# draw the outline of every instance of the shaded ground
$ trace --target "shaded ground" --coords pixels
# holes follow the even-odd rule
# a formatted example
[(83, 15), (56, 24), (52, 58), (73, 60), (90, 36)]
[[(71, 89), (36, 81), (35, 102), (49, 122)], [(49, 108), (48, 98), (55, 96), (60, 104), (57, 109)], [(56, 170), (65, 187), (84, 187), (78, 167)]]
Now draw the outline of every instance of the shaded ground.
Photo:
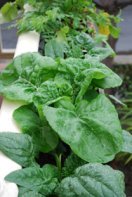
[(111, 167), (116, 170), (119, 170), (123, 172), (125, 176), (124, 179), (125, 177), (125, 189), (126, 197), (132, 197), (132, 163), (130, 163), (126, 165), (122, 162), (124, 161), (114, 161), (110, 163)]

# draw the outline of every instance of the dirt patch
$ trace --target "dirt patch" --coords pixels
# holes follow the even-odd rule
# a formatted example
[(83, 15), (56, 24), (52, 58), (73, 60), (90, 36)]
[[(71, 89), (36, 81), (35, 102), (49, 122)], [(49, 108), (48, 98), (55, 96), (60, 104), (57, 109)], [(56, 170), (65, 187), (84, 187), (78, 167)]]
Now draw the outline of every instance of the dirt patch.
[(119, 161), (114, 161), (110, 163), (110, 166), (114, 169), (119, 170), (123, 172), (125, 177), (125, 189), (126, 197), (132, 197), (132, 163), (130, 162), (129, 164), (125, 165), (123, 162)]

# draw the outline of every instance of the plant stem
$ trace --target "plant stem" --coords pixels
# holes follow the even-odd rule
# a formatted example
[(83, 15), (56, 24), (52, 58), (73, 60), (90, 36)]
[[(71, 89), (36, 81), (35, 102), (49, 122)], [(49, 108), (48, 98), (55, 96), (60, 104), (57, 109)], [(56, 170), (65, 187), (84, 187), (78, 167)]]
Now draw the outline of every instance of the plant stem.
[(55, 158), (57, 167), (58, 167), (58, 171), (59, 181), (61, 180), (61, 168), (62, 170), (61, 161), (62, 155), (61, 154), (59, 155), (55, 154)]

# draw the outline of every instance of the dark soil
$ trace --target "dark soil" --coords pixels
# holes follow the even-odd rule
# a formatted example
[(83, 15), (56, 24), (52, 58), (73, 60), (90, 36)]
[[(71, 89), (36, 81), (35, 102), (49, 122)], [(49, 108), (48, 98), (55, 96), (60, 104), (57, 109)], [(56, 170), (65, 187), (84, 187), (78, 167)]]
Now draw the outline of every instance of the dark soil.
[(125, 179), (125, 190), (126, 188), (125, 192), (127, 197), (132, 197), (132, 162), (128, 163), (126, 166), (123, 161), (117, 161), (115, 160), (111, 162), (110, 165), (113, 169), (122, 171), (124, 173)]

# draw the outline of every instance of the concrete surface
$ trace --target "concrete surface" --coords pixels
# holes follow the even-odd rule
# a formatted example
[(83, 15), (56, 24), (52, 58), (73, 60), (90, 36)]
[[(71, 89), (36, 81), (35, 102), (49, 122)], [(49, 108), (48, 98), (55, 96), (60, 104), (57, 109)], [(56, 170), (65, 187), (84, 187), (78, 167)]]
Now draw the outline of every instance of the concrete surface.
[(130, 52), (130, 50), (132, 55), (132, 6), (129, 6), (125, 8), (122, 11), (121, 18), (122, 16), (123, 20), (120, 24), (119, 26), (121, 29), (121, 33), (118, 41), (116, 47), (116, 51), (119, 52)]

